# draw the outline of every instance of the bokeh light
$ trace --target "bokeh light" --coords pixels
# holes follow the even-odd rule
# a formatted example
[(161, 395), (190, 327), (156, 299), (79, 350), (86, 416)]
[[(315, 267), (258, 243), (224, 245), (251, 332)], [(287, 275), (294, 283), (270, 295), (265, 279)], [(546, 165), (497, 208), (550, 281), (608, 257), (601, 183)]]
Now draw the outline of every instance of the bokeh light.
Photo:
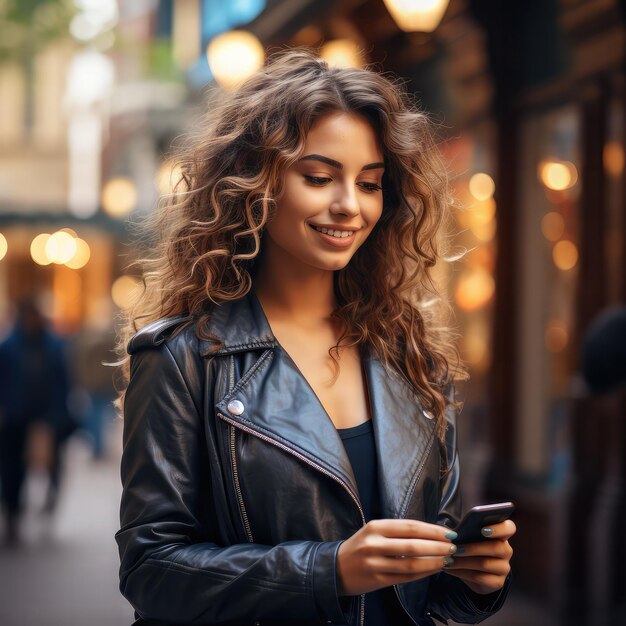
[(561, 240), (554, 245), (553, 252), (553, 259), (556, 266), (562, 270), (568, 270), (574, 267), (578, 260), (578, 251), (574, 243), (568, 240)]
[(363, 59), (360, 51), (356, 43), (349, 39), (337, 39), (328, 42), (321, 47), (320, 56), (332, 67), (346, 68), (355, 67), (362, 67), (363, 63)]
[(217, 36), (210, 41), (207, 48), (207, 57), (209, 65), (215, 79), (220, 86), (226, 89), (235, 89), (255, 72), (263, 66), (265, 55), (263, 46), (257, 37), (249, 32), (241, 30), (231, 30)]
[(390, 14), (400, 29), (409, 32), (433, 32), (439, 24), (449, 3), (449, 0), (383, 0)]
[(130, 214), (137, 204), (137, 192), (135, 184), (132, 179), (124, 177), (117, 177), (108, 181), (104, 187), (102, 193), (102, 206), (105, 212), (112, 216), (117, 218), (124, 217)]
[(8, 249), (8, 243), (6, 238), (1, 232), (0, 234), (0, 260), (1, 260), (6, 256)]
[(552, 320), (548, 324), (544, 334), (544, 340), (546, 348), (553, 353), (561, 352), (567, 345), (569, 339), (569, 335), (567, 329), (563, 323), (558, 320)]
[(140, 292), (139, 288), (140, 282), (135, 278), (127, 275), (123, 275), (116, 279), (113, 284), (111, 290), (111, 296), (115, 304), (121, 309), (126, 309), (132, 306), (138, 297)]
[(495, 183), (489, 175), (485, 173), (476, 173), (470, 178), (469, 185), (469, 189), (472, 196), (477, 200), (484, 201), (492, 198), (495, 191)]
[(77, 238), (75, 240), (76, 248), (75, 255), (64, 264), (71, 269), (79, 269), (85, 266), (89, 260), (91, 253), (89, 245), (83, 239)]
[(560, 162), (554, 161), (549, 161), (541, 164), (539, 170), (539, 177), (542, 183), (551, 190), (561, 191), (567, 189), (575, 185), (578, 179), (578, 173), (574, 164), (567, 161)]
[(167, 160), (162, 163), (158, 169), (155, 180), (156, 186), (160, 195), (169, 195), (173, 193), (176, 185), (182, 178), (182, 170), (181, 165), (170, 160)]
[(44, 250), (46, 256), (50, 262), (58, 264), (64, 264), (74, 257), (77, 247), (75, 237), (64, 231), (57, 231), (50, 236), (45, 243)]
[(473, 311), (481, 308), (492, 298), (495, 288), (494, 278), (486, 271), (479, 268), (463, 273), (456, 288), (455, 295), (455, 301), (459, 308), (465, 311)]
[(30, 250), (31, 256), (34, 262), (42, 266), (49, 265), (51, 262), (46, 253), (46, 245), (51, 235), (48, 233), (41, 233), (34, 238), (31, 243)]
[(605, 144), (603, 152), (603, 162), (605, 170), (609, 173), (610, 176), (617, 178), (622, 174), (624, 167), (624, 150), (622, 144), (616, 141), (612, 141)]
[(561, 214), (555, 211), (552, 211), (545, 214), (541, 222), (541, 226), (542, 232), (545, 238), (550, 241), (558, 241), (562, 236), (565, 230), (565, 224), (564, 219)]

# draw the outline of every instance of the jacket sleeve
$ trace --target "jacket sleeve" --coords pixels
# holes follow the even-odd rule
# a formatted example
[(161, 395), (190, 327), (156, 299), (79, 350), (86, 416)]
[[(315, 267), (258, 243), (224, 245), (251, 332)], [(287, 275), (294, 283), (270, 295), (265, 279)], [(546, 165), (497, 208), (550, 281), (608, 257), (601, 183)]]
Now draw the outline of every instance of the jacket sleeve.
[[(448, 619), (461, 623), (478, 623), (484, 620), (500, 609), (506, 599), (510, 585), (510, 574), (506, 579), (503, 588), (491, 594), (479, 594), (474, 592), (460, 579), (442, 572), (431, 579), (428, 602), (428, 614), (446, 624)], [(462, 511), (460, 484), (460, 469), (457, 444), (456, 412), (450, 404), (446, 412), (447, 426), (444, 456), (447, 460), (447, 467), (441, 481), (441, 500), (437, 523), (453, 528), (460, 522)], [(455, 391), (453, 382), (447, 389), (448, 398), (453, 400)]]
[(207, 458), (201, 399), (193, 396), (169, 345), (165, 343), (157, 348), (139, 351), (131, 357), (131, 375), (124, 401), (124, 426), (121, 474), (123, 488), (120, 513), (121, 527), (115, 536), (120, 555), (120, 590), (142, 619), (161, 623), (190, 624), (235, 623), (266, 619), (292, 619), (345, 623), (346, 619), (335, 590), (336, 556), (341, 541), (326, 542), (293, 540), (275, 545), (244, 543), (225, 546), (216, 544), (211, 522), (221, 512), (207, 510), (210, 501)]

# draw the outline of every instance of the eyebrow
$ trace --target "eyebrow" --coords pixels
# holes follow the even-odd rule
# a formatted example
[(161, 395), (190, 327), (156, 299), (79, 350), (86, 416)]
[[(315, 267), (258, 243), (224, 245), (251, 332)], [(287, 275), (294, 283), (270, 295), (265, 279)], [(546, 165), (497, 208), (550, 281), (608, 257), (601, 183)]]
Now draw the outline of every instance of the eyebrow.
[[(335, 160), (325, 156), (317, 154), (312, 154), (303, 157), (298, 161), (310, 160), (314, 160), (322, 162), (336, 169), (341, 170), (343, 169), (343, 165), (339, 162)], [(383, 168), (385, 167), (384, 162), (375, 162), (364, 166), (361, 171)]]

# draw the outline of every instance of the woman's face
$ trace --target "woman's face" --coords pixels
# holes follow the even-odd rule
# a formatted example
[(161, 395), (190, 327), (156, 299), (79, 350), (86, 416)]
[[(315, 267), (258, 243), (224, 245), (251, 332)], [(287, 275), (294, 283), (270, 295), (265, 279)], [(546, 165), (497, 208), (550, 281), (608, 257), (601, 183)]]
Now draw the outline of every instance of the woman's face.
[(263, 246), (272, 247), (286, 260), (297, 262), (322, 270), (337, 270), (346, 266), (359, 247), (365, 242), (381, 215), (383, 206), (382, 181), (384, 169), (383, 156), (376, 133), (365, 118), (355, 113), (332, 112), (317, 120), (307, 135), (303, 156), (285, 171), (284, 192), (277, 202), (276, 215), (267, 226)]

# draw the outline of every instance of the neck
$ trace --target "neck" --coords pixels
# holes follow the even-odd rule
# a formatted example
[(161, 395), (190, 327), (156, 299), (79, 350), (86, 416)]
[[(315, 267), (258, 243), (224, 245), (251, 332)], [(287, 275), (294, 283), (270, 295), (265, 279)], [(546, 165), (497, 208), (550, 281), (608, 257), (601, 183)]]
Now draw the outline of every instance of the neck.
[(252, 286), (267, 316), (276, 321), (289, 321), (303, 326), (314, 327), (320, 324), (328, 323), (331, 312), (337, 307), (333, 284), (333, 271), (314, 268), (294, 263), (293, 258), (287, 259), (279, 258), (280, 254), (268, 248), (261, 261)]

